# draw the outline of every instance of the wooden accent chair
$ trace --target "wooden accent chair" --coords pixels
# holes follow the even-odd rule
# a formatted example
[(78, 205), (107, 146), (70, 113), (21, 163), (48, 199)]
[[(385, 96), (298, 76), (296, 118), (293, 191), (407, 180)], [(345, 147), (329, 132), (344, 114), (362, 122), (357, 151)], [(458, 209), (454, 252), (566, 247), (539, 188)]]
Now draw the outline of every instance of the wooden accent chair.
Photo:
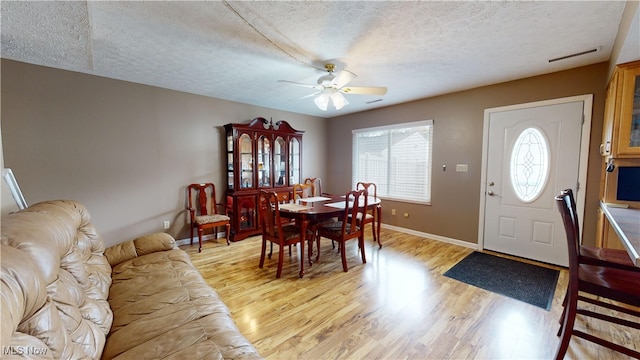
[(364, 244), (364, 232), (363, 227), (358, 225), (358, 217), (364, 217), (367, 207), (367, 196), (365, 190), (348, 191), (345, 196), (345, 200), (349, 202), (353, 201), (353, 207), (345, 206), (344, 215), (336, 221), (319, 224), (316, 229), (317, 253), (316, 261), (318, 261), (320, 256), (320, 238), (324, 237), (332, 240), (338, 242), (342, 259), (342, 263), (344, 272), (348, 272), (345, 241), (352, 239), (358, 239), (359, 248), (361, 252), (362, 263), (366, 263)]
[[(300, 269), (299, 276), (303, 278), (304, 272), (304, 243), (313, 239), (313, 232), (308, 231), (305, 239), (300, 239), (300, 227), (293, 225), (283, 225), (282, 221), (280, 217), (278, 196), (275, 192), (271, 192), (260, 190), (259, 203), (260, 204), (259, 213), (262, 230), (262, 247), (259, 268), (263, 268), (265, 257), (267, 240), (271, 243), (279, 245), (279, 255), (276, 275), (276, 279), (281, 277), (284, 253), (284, 247), (300, 243)], [(271, 258), (271, 251), (268, 257)]]
[[(197, 229), (199, 244), (199, 253), (202, 249), (202, 244), (203, 230), (208, 229), (216, 229), (221, 226), (225, 226), (227, 246), (229, 245), (230, 223), (230, 218), (225, 214), (218, 213), (217, 206), (225, 206), (216, 202), (216, 198), (215, 187), (213, 183), (200, 183), (198, 184), (190, 184), (187, 188), (187, 192), (188, 204), (187, 209), (190, 215), (190, 230), (191, 244), (193, 244), (194, 228)], [(217, 231), (215, 234), (217, 239)]]
[[(372, 209), (367, 211), (364, 215), (364, 220), (359, 218), (358, 221), (362, 221), (363, 228), (366, 224), (371, 223), (372, 225), (372, 231), (374, 242), (378, 242), (379, 248), (382, 248), (380, 236), (381, 209), (382, 211), (381, 205), (377, 205), (376, 207)], [(356, 190), (363, 189), (367, 191), (367, 195), (377, 198), (377, 187), (375, 183), (358, 182), (356, 186)]]
[(313, 177), (315, 178), (307, 178), (304, 180), (304, 184), (313, 184), (315, 190), (312, 196), (320, 196), (323, 194), (322, 189), (322, 183), (321, 178), (317, 177)]
[(315, 196), (315, 188), (314, 184), (310, 183), (312, 184), (294, 184), (292, 189), (293, 199), (296, 200), (303, 198)]
[[(555, 359), (559, 360), (564, 358), (572, 335), (576, 336), (633, 357), (640, 358), (640, 352), (574, 328), (575, 319), (578, 314), (624, 326), (640, 329), (640, 322), (627, 320), (601, 313), (596, 310), (590, 310), (578, 307), (578, 301), (588, 302), (597, 306), (640, 317), (640, 312), (629, 308), (625, 304), (640, 308), (640, 273), (636, 271), (631, 271), (612, 266), (607, 266), (602, 262), (595, 264), (591, 260), (581, 256), (577, 216), (570, 194), (563, 192), (555, 198), (565, 229), (569, 254), (569, 280), (566, 303), (560, 332), (561, 336)], [(613, 300), (619, 304), (613, 304), (606, 300)], [(589, 294), (594, 296), (583, 296)]]

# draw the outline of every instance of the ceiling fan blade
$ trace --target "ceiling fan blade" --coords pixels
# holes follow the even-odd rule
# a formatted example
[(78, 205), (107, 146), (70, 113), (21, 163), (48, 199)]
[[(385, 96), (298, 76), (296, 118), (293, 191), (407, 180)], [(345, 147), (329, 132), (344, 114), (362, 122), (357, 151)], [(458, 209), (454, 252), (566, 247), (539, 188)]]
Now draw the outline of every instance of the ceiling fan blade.
[(356, 74), (347, 70), (343, 70), (335, 76), (331, 83), (333, 86), (334, 84), (336, 88), (341, 88), (357, 76)]
[(303, 96), (298, 99), (303, 99), (316, 96), (321, 94), (322, 92), (320, 91), (318, 92), (317, 92)]
[(340, 91), (347, 94), (363, 94), (380, 95), (384, 95), (388, 92), (386, 87), (344, 87), (340, 89)]
[(317, 88), (317, 85), (307, 84), (296, 82), (285, 80), (279, 80), (276, 82), (282, 82), (292, 84), (299, 86), (310, 88)]

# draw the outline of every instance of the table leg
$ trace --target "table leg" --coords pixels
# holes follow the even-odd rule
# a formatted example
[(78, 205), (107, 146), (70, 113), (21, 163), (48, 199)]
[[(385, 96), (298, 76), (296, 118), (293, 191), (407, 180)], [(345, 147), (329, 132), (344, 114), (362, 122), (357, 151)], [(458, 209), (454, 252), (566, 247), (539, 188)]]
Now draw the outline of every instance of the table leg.
[(303, 239), (300, 242), (300, 252), (301, 260), (299, 277), (302, 278), (304, 275), (304, 248), (305, 238), (301, 238)]
[[(300, 277), (302, 278), (304, 274), (304, 243), (306, 240), (306, 234), (307, 228), (310, 222), (310, 220), (306, 219), (301, 219), (300, 224), (300, 236), (301, 250), (300, 254), (301, 258), (300, 273)], [(312, 264), (310, 259), (311, 255), (311, 246), (309, 246), (309, 257), (310, 265)]]

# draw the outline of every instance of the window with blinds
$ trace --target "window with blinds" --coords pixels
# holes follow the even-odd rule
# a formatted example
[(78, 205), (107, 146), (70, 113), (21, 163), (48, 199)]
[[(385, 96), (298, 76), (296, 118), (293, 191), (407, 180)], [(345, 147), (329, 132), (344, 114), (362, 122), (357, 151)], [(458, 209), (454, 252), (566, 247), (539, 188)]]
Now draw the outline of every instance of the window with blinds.
[(377, 183), (378, 197), (422, 203), (430, 203), (431, 199), (432, 147), (433, 120), (426, 120), (417, 122), (372, 128), (353, 130), (353, 163), (352, 178), (353, 186), (360, 181)]

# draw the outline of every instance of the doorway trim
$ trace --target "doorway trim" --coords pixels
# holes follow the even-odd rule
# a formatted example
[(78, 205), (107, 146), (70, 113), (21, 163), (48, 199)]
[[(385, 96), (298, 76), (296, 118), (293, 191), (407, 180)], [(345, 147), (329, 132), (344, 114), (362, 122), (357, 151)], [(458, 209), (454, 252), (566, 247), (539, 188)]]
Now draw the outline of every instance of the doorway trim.
[(489, 120), (492, 113), (537, 107), (562, 104), (583, 101), (583, 118), (580, 145), (580, 156), (578, 174), (578, 179), (579, 189), (575, 195), (580, 228), (583, 232), (584, 207), (586, 195), (587, 166), (588, 164), (590, 139), (592, 115), (593, 99), (593, 94), (580, 95), (527, 103), (485, 109), (484, 114), (483, 135), (480, 196), (480, 202), (478, 232), (478, 250), (484, 250), (484, 234), (485, 214), (487, 165), (489, 129)]

